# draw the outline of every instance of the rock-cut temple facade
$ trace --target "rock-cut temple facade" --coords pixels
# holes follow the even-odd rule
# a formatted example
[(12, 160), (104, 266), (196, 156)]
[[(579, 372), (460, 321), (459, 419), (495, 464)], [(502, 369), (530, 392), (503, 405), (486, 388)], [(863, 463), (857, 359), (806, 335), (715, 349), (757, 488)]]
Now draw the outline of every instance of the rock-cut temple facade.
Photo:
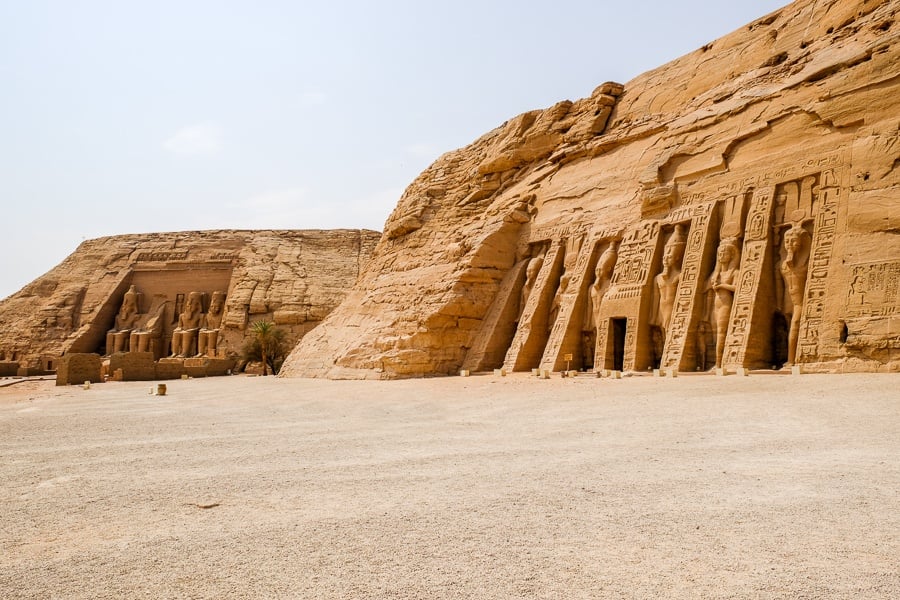
[(705, 371), (715, 369), (780, 369), (797, 365), (805, 371), (879, 371), (900, 369), (900, 28), (897, 2), (869, 0), (799, 0), (683, 57), (622, 85), (603, 83), (587, 98), (519, 115), (464, 148), (443, 155), (408, 187), (385, 226), (385, 233), (347, 300), (301, 342), (285, 364), (285, 374), (302, 376), (388, 378), (504, 368), (510, 371), (578, 369)]

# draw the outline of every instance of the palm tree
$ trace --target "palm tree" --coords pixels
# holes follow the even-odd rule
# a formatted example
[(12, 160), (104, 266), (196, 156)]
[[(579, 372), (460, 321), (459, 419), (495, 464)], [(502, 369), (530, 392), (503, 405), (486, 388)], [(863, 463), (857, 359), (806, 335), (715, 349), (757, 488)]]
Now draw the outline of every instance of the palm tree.
[(262, 320), (253, 322), (251, 329), (258, 341), (263, 365), (263, 376), (268, 375), (268, 359), (272, 345), (274, 341), (274, 334), (275, 330), (273, 322)]

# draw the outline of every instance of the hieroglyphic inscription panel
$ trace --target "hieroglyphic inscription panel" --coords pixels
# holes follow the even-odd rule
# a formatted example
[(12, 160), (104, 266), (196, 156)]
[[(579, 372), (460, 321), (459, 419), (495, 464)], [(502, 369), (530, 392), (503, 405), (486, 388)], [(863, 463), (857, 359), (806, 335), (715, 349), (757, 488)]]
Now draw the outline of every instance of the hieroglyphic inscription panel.
[(623, 238), (619, 251), (619, 255), (612, 281), (610, 293), (606, 297), (611, 300), (639, 297), (647, 282), (660, 225), (658, 221), (645, 221), (631, 231)]
[(628, 317), (626, 325), (626, 330), (623, 367), (623, 371), (633, 371), (635, 368), (635, 361), (637, 350), (637, 318), (633, 317)]
[(752, 318), (753, 305), (760, 285), (764, 261), (769, 243), (769, 228), (772, 212), (772, 187), (755, 190), (751, 204), (740, 266), (740, 274), (734, 297), (734, 301), (730, 319), (723, 358), (724, 365), (730, 367), (739, 367), (744, 365)]
[(680, 368), (686, 345), (689, 339), (689, 334), (697, 324), (692, 322), (696, 301), (702, 301), (705, 282), (700, 273), (704, 250), (709, 242), (711, 216), (715, 202), (694, 205), (690, 213), (692, 219), (683, 261), (679, 285), (669, 327), (661, 366), (665, 368)]
[(900, 288), (900, 262), (889, 262), (855, 264), (851, 267), (845, 313), (849, 317), (884, 317), (900, 314), (900, 298), (898, 298), (898, 288)]
[(811, 249), (808, 276), (797, 350), (797, 362), (813, 362), (819, 354), (819, 330), (823, 319), (828, 281), (828, 274), (830, 269), (837, 225), (838, 205), (841, 191), (838, 185), (836, 170), (829, 170), (822, 173), (819, 195), (819, 204), (815, 218), (814, 234)]

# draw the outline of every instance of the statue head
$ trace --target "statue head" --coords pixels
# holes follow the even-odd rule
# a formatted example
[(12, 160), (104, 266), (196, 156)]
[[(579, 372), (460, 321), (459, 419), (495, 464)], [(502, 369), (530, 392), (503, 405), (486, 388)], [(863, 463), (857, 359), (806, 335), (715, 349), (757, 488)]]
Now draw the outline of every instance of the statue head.
[(736, 267), (739, 255), (738, 239), (731, 237), (725, 237), (720, 242), (717, 251), (717, 262), (720, 269), (730, 269)]
[(188, 297), (185, 307), (184, 312), (191, 315), (201, 312), (202, 308), (202, 292), (191, 292)]
[(683, 257), (686, 245), (686, 236), (683, 224), (678, 224), (667, 241), (664, 249), (663, 258), (663, 263), (665, 267), (672, 267), (679, 263)]
[(601, 255), (598, 261), (595, 272), (596, 280), (607, 279), (611, 278), (618, 255), (617, 251), (618, 247), (618, 242), (612, 242)]
[(788, 231), (784, 235), (784, 246), (789, 255), (793, 255), (806, 246), (810, 238), (809, 233), (799, 223), (794, 223)]
[(209, 308), (209, 313), (216, 315), (220, 314), (224, 308), (225, 300), (225, 293), (221, 291), (213, 291), (212, 296)]

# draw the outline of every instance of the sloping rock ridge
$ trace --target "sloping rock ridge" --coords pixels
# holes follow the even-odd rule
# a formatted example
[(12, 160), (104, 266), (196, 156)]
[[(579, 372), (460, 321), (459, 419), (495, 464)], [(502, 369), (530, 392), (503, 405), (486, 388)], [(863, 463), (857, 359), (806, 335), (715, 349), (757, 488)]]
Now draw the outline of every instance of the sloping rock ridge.
[[(254, 320), (269, 320), (284, 331), (290, 343), (299, 340), (341, 302), (361, 272), (381, 234), (366, 230), (274, 230), (270, 231), (197, 231), (113, 236), (86, 241), (58, 266), (0, 303), (0, 365), (25, 367), (32, 372), (51, 371), (60, 356), (68, 352), (110, 354), (116, 351), (152, 352), (157, 360), (173, 354), (173, 337), (186, 347), (174, 349), (184, 355), (233, 355), (239, 352)], [(193, 327), (181, 318), (186, 314), (196, 322)]]
[(388, 221), (371, 260), (344, 302), (298, 345), (281, 371), (285, 375), (342, 378), (397, 378), (499, 368), (521, 371), (537, 368), (644, 371), (654, 368), (679, 371), (796, 367), (808, 371), (876, 371), (900, 369), (900, 130), (900, 27), (897, 2), (870, 0), (799, 0), (667, 65), (622, 84), (603, 83), (590, 97), (519, 115), (462, 149), (442, 155), (407, 188)]

